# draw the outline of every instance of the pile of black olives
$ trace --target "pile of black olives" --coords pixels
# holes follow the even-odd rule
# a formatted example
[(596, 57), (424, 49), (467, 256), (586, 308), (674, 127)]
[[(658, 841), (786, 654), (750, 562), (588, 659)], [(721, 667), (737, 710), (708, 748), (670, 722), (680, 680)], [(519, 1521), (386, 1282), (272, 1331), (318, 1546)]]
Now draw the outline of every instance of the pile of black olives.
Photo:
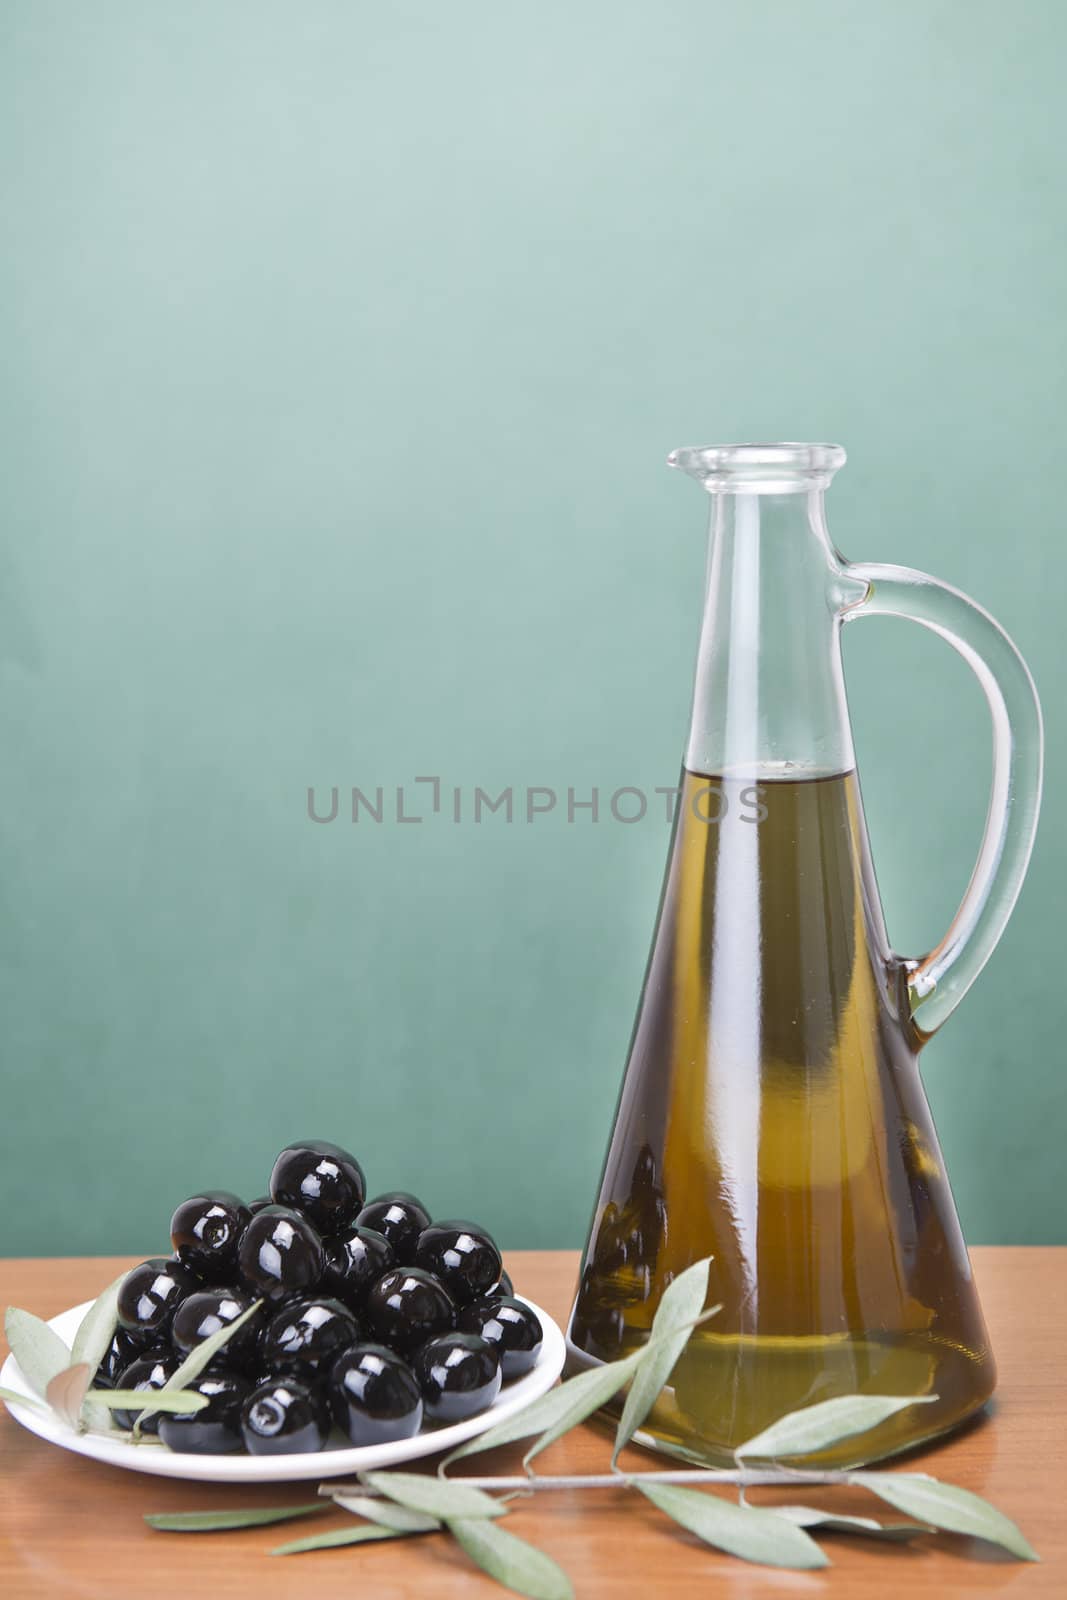
[[(151, 1414), (142, 1425), (174, 1450), (204, 1454), (242, 1451), (263, 1455), (321, 1450), (334, 1424), (356, 1447), (410, 1438), (425, 1424), (453, 1423), (490, 1407), (503, 1384), (531, 1370), (541, 1350), (542, 1328), (536, 1315), (514, 1293), (489, 1232), (470, 1222), (433, 1220), (413, 1194), (392, 1191), (366, 1202), (364, 1171), (352, 1154), (326, 1141), (301, 1141), (281, 1151), (271, 1173), (269, 1194), (248, 1204), (226, 1190), (203, 1191), (178, 1205), (171, 1222), (172, 1256), (149, 1259), (129, 1272), (119, 1292), (117, 1330), (95, 1378), (95, 1385), (148, 1391), (161, 1388), (195, 1346), (241, 1316), (258, 1298), (263, 1304), (191, 1386), (209, 1402), (195, 1414)], [(131, 1427), (136, 1413), (114, 1412), (119, 1426)]]

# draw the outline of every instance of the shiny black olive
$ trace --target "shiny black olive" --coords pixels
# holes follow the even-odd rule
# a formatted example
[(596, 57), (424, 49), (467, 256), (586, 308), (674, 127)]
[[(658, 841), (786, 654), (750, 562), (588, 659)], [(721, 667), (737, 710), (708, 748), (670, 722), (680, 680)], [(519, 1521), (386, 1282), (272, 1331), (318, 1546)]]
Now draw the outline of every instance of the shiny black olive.
[(241, 1432), (246, 1450), (252, 1455), (271, 1455), (314, 1452), (322, 1449), (329, 1432), (330, 1420), (328, 1407), (312, 1383), (287, 1376), (271, 1376), (256, 1386), (244, 1401), (241, 1412)]
[[(183, 1356), (241, 1316), (253, 1303), (251, 1296), (237, 1290), (216, 1288), (201, 1290), (188, 1297), (179, 1308), (172, 1323), (171, 1338), (175, 1349)], [(258, 1316), (252, 1318), (230, 1339), (219, 1353), (220, 1359), (229, 1362), (238, 1362), (254, 1348), (258, 1332), (257, 1323), (261, 1320)]]
[(288, 1380), (306, 1385), (313, 1385), (320, 1382), (321, 1374), (315, 1367), (295, 1361), (286, 1361), (269, 1364), (261, 1360), (256, 1362), (248, 1361), (242, 1363), (240, 1369), (256, 1386), (269, 1380)]
[(276, 1313), (271, 1319), (259, 1344), (258, 1354), (262, 1365), (271, 1370), (287, 1365), (314, 1368), (328, 1363), (342, 1350), (359, 1339), (359, 1327), (353, 1314), (336, 1299), (300, 1300)]
[(413, 1265), (420, 1233), (431, 1224), (430, 1215), (418, 1199), (408, 1192), (393, 1191), (376, 1197), (366, 1204), (356, 1218), (356, 1225), (377, 1231), (389, 1241), (398, 1264)]
[[(171, 1351), (161, 1348), (150, 1350), (137, 1358), (118, 1373), (112, 1388), (123, 1390), (159, 1390), (178, 1369), (179, 1361)], [(141, 1410), (112, 1409), (111, 1416), (120, 1429), (131, 1429)], [(154, 1413), (141, 1424), (141, 1432), (154, 1433), (158, 1431), (159, 1413)], [(146, 1405), (150, 1396), (146, 1395)]]
[(350, 1153), (327, 1141), (311, 1140), (296, 1143), (283, 1150), (274, 1163), (269, 1188), (275, 1203), (301, 1211), (321, 1233), (339, 1232), (352, 1225), (365, 1200), (365, 1178), (359, 1162)]
[(496, 1296), (488, 1300), (476, 1302), (462, 1310), (457, 1317), (457, 1328), (478, 1335), (493, 1347), (500, 1359), (503, 1379), (508, 1381), (527, 1372), (536, 1364), (543, 1342), (543, 1328), (537, 1315), (524, 1303), (511, 1297)]
[(186, 1267), (172, 1258), (156, 1257), (143, 1262), (128, 1273), (120, 1289), (117, 1304), (117, 1320), (122, 1327), (132, 1333), (154, 1338), (165, 1333), (177, 1307), (190, 1294), (200, 1288), (200, 1283)]
[(255, 1215), (267, 1207), (274, 1203), (270, 1194), (258, 1197), (249, 1203), (248, 1208), (250, 1214)]
[(472, 1333), (451, 1332), (429, 1339), (415, 1354), (413, 1366), (422, 1393), (426, 1417), (437, 1422), (456, 1422), (482, 1411), (491, 1405), (499, 1393), (502, 1379), (500, 1362), (497, 1353), (487, 1341)]
[(487, 1293), (485, 1297), (487, 1299), (499, 1296), (513, 1297), (515, 1290), (511, 1279), (507, 1271), (502, 1271), (498, 1281)]
[(364, 1309), (365, 1320), (374, 1336), (381, 1342), (403, 1354), (413, 1351), (428, 1338), (454, 1327), (455, 1305), (442, 1284), (431, 1274), (417, 1268), (401, 1267), (386, 1272), (373, 1286), (366, 1299)]
[(253, 1321), (256, 1331), (254, 1343), (248, 1350), (242, 1351), (240, 1360), (236, 1364), (257, 1381), (272, 1374), (278, 1375), (291, 1368), (291, 1375), (298, 1376), (300, 1371), (294, 1364), (285, 1362), (267, 1362), (265, 1351), (268, 1331), (275, 1316), (284, 1309), (302, 1305), (308, 1298), (304, 1293), (296, 1293), (267, 1301)]
[(207, 1282), (231, 1283), (236, 1276), (238, 1247), (241, 1235), (251, 1216), (250, 1210), (238, 1196), (225, 1190), (206, 1190), (180, 1203), (171, 1218), (171, 1240), (174, 1251), (183, 1264)]
[(203, 1373), (187, 1386), (191, 1391), (205, 1396), (210, 1403), (198, 1412), (160, 1414), (158, 1436), (172, 1451), (202, 1455), (232, 1453), (242, 1450), (241, 1409), (250, 1389), (248, 1381), (236, 1372), (216, 1368)]
[(329, 1378), (329, 1395), (335, 1420), (355, 1446), (376, 1445), (411, 1437), (418, 1433), (423, 1420), (423, 1402), (418, 1384), (409, 1366), (399, 1355), (381, 1345), (368, 1343), (350, 1347), (334, 1361)]
[(415, 1265), (435, 1275), (444, 1285), (458, 1306), (483, 1297), (500, 1279), (502, 1268), (500, 1252), (491, 1236), (476, 1224), (453, 1220), (434, 1223), (420, 1234), (415, 1257)]
[(150, 1347), (143, 1335), (133, 1334), (118, 1326), (92, 1380), (92, 1386), (98, 1388), (115, 1388), (118, 1375)]
[(325, 1256), (324, 1287), (354, 1309), (358, 1309), (373, 1283), (395, 1264), (393, 1248), (384, 1236), (368, 1227), (356, 1226), (341, 1234), (329, 1237), (323, 1241)]
[(322, 1240), (318, 1232), (300, 1212), (273, 1204), (252, 1217), (242, 1235), (238, 1255), (241, 1276), (259, 1297), (278, 1298), (294, 1291), (314, 1291), (321, 1281), (324, 1261)]

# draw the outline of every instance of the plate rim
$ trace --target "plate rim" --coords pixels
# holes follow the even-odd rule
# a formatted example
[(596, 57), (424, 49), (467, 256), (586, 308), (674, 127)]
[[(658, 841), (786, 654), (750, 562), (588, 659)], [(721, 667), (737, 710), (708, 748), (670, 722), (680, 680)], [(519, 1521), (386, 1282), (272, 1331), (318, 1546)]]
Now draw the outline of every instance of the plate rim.
[[(542, 1307), (522, 1294), (514, 1295), (540, 1318), (545, 1337), (536, 1365), (514, 1384), (487, 1410), (465, 1420), (387, 1444), (258, 1457), (240, 1453), (213, 1456), (185, 1454), (154, 1446), (137, 1446), (96, 1434), (78, 1434), (51, 1412), (46, 1415), (12, 1400), (3, 1402), (16, 1422), (48, 1443), (101, 1464), (153, 1476), (183, 1480), (244, 1484), (322, 1479), (411, 1462), (455, 1447), (509, 1418), (551, 1389), (564, 1368), (567, 1346), (560, 1325)], [(46, 1321), (67, 1343), (93, 1302), (89, 1300), (57, 1313)], [(12, 1351), (0, 1369), (0, 1385), (31, 1398), (36, 1398)]]

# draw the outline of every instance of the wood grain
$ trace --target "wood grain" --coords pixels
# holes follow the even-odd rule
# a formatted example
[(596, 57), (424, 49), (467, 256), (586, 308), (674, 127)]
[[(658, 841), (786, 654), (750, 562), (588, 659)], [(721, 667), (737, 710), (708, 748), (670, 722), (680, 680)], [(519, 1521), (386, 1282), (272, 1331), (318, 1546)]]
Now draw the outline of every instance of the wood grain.
[[(509, 1525), (550, 1552), (571, 1574), (578, 1600), (684, 1600), (691, 1596), (871, 1600), (908, 1593), (909, 1600), (1011, 1594), (1021, 1598), (1067, 1595), (1067, 1451), (1067, 1248), (989, 1248), (973, 1251), (976, 1274), (1001, 1373), (994, 1412), (980, 1423), (902, 1464), (912, 1470), (926, 1470), (985, 1495), (1018, 1522), (1044, 1558), (1040, 1566), (1017, 1564), (976, 1542), (942, 1536), (886, 1549), (841, 1536), (825, 1541), (834, 1565), (824, 1573), (786, 1573), (745, 1565), (711, 1552), (664, 1520), (642, 1497), (618, 1491), (548, 1494), (514, 1512)], [(144, 1512), (287, 1503), (307, 1499), (307, 1486), (227, 1487), (154, 1479), (100, 1465), (58, 1450), (24, 1431), (5, 1412), (0, 1417), (0, 1593), (10, 1600), (63, 1596), (142, 1600), (191, 1595), (210, 1600), (302, 1600), (315, 1593), (372, 1596), (374, 1600), (456, 1600), (504, 1593), (443, 1539), (432, 1538), (279, 1559), (267, 1553), (290, 1534), (285, 1527), (196, 1536), (156, 1534), (142, 1522)], [(0, 1261), (0, 1303), (19, 1305), (45, 1316), (92, 1296), (128, 1263), (111, 1259)], [(518, 1286), (564, 1321), (573, 1287), (577, 1256), (568, 1252), (511, 1252), (507, 1264)], [(568, 1436), (543, 1457), (543, 1471), (604, 1471), (610, 1454), (606, 1434), (586, 1426)], [(478, 1459), (477, 1471), (515, 1472), (521, 1451), (513, 1446)], [(831, 1502), (843, 1510), (875, 1509), (857, 1492), (835, 1492)], [(627, 1458), (634, 1467), (664, 1464), (641, 1450)], [(292, 1536), (312, 1531), (307, 1521)]]

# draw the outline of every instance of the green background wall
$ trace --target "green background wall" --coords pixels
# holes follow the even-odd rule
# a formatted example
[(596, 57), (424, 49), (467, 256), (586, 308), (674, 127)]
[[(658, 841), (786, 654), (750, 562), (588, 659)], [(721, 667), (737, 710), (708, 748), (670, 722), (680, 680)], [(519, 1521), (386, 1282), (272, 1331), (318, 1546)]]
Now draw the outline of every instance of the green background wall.
[[(144, 1250), (162, 1243), (172, 1203), (203, 1182), (259, 1192), (274, 1150), (296, 1134), (332, 1136), (358, 1150), (374, 1187), (416, 1187), (435, 1209), (482, 1215), (509, 1245), (578, 1245), (587, 1221), (645, 957), (668, 834), (664, 823), (392, 824), (309, 823), (306, 786), (391, 786), (434, 772), (450, 786), (669, 784), (681, 749), (698, 621), (706, 504), (662, 463), (674, 444), (750, 437), (839, 438), (852, 458), (831, 494), (831, 527), (847, 555), (924, 566), (988, 603), (1020, 643), (1042, 688), (1051, 738), (1049, 804), (1020, 908), (985, 978), (923, 1060), (967, 1235), (975, 1242), (1062, 1239), (1064, 766), (1062, 455), (1067, 389), (1063, 63), (1067, 14), (1059, 2), (995, 3), (563, 3), (60, 3), (5, 0), (0, 96), (5, 218), (0, 700), (4, 1095), (0, 1249), (22, 1253)], [(957, 657), (921, 630), (884, 622), (850, 630), (845, 656), (876, 863), (897, 947), (916, 953), (940, 937), (969, 875), (986, 809), (990, 729), (979, 689)]]

